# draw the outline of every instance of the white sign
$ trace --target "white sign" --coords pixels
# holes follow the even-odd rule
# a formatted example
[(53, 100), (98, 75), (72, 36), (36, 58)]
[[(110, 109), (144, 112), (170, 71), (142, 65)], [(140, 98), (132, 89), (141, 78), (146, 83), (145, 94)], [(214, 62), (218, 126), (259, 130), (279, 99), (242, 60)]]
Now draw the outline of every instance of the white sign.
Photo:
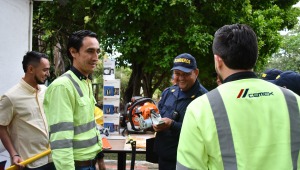
[(103, 64), (103, 79), (106, 80), (111, 80), (115, 79), (115, 60), (111, 59), (104, 59)]

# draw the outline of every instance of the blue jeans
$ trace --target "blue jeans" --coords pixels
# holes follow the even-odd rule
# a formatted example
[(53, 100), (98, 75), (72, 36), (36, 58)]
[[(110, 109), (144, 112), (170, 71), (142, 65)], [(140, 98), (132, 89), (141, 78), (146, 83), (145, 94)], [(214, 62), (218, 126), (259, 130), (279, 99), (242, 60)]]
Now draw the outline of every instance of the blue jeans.
[(95, 164), (94, 166), (77, 166), (76, 165), (75, 170), (96, 170)]

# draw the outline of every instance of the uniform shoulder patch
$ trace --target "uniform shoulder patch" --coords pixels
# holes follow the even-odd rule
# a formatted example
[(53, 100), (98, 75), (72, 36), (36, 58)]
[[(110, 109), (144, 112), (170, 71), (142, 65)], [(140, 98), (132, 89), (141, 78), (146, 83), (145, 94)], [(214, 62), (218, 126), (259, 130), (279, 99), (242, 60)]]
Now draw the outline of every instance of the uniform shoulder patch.
[(169, 86), (170, 92), (174, 93), (175, 91), (179, 90), (179, 87), (176, 85), (174, 85), (170, 87)]
[(168, 87), (164, 89), (163, 92), (164, 92), (170, 89), (170, 87)]

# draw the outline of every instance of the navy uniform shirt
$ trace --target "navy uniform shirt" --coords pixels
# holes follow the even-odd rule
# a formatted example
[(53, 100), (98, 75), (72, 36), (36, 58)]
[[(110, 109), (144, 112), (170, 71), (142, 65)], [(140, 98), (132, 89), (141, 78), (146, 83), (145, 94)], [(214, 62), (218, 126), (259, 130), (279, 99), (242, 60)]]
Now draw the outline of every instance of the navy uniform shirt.
[[(203, 94), (208, 92), (200, 83), (197, 79), (195, 83), (190, 90), (184, 92), (180, 90), (180, 88), (176, 85), (170, 87), (164, 90), (162, 94), (162, 97), (158, 104), (158, 108), (160, 113), (162, 117), (167, 117), (175, 121), (173, 125), (169, 130), (158, 132), (156, 135), (155, 146), (155, 150), (161, 159), (163, 159), (171, 161), (175, 161), (176, 164), (176, 158), (177, 148), (179, 140), (179, 136), (182, 124), (186, 109), (190, 102)], [(178, 112), (178, 116), (174, 116), (174, 112)]]

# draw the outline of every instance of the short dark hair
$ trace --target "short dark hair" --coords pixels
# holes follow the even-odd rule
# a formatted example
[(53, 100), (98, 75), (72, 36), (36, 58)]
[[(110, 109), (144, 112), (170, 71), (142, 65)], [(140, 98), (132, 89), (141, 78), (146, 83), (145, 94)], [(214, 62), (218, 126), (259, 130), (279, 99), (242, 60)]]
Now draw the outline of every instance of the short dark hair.
[(258, 56), (258, 48), (257, 37), (255, 33), (252, 28), (246, 25), (242, 24), (235, 24), (231, 25), (226, 25), (222, 27), (217, 30), (214, 36), (213, 47), (213, 53), (220, 56), (223, 60), (227, 67), (234, 69), (251, 69), (255, 66)]
[(67, 50), (67, 54), (70, 60), (73, 62), (73, 58), (69, 50), (69, 49), (73, 47), (74, 48), (75, 48), (78, 52), (81, 46), (82, 46), (82, 42), (85, 37), (92, 37), (97, 38), (97, 34), (89, 30), (78, 30), (80, 31), (73, 32), (70, 36), (68, 40)]
[(29, 65), (34, 65), (32, 66), (37, 67), (40, 62), (41, 58), (49, 59), (48, 58), (48, 56), (46, 54), (37, 52), (35, 51), (29, 51), (25, 54), (27, 55), (24, 55), (22, 63), (24, 72), (25, 74), (27, 71), (27, 69)]

